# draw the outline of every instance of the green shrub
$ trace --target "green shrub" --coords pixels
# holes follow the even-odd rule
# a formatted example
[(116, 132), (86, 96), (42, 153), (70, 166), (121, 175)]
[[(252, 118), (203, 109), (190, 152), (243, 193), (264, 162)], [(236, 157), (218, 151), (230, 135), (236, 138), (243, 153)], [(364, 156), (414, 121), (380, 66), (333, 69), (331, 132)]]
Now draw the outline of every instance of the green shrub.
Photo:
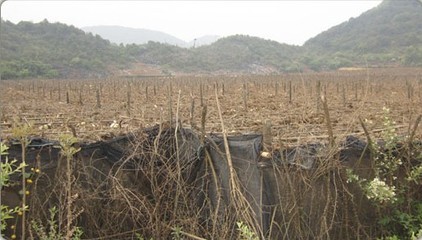
[[(353, 182), (358, 184), (362, 189), (368, 199), (372, 201), (380, 214), (378, 221), (382, 231), (382, 235), (380, 239), (417, 239), (422, 237), (422, 203), (418, 197), (417, 192), (408, 190), (421, 186), (420, 178), (422, 175), (422, 156), (420, 153), (422, 149), (413, 149), (411, 154), (406, 155), (403, 151), (406, 149), (397, 149), (397, 147), (402, 140), (396, 132), (395, 127), (395, 123), (390, 117), (390, 110), (387, 108), (383, 108), (383, 123), (384, 129), (381, 134), (383, 144), (377, 143), (370, 143), (374, 163), (374, 178), (370, 180), (361, 177), (354, 173), (352, 169), (347, 169), (346, 172), (348, 178), (347, 182)], [(404, 160), (410, 156), (412, 156), (413, 166), (410, 168), (402, 167)], [(400, 178), (400, 170), (405, 170), (405, 178)]]

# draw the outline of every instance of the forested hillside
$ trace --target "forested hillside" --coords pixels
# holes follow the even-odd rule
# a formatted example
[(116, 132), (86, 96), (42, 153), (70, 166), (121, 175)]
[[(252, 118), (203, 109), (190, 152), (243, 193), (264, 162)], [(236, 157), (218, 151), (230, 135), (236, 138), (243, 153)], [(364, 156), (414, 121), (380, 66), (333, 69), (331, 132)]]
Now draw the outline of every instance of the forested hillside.
[(294, 71), (298, 69), (293, 60), (299, 56), (300, 51), (299, 47), (282, 44), (274, 41), (266, 40), (260, 38), (241, 35), (236, 35), (220, 39), (216, 42), (210, 45), (187, 49), (153, 42), (143, 45), (132, 45), (128, 46), (131, 55), (135, 54), (135, 58), (145, 63), (156, 64), (171, 69), (188, 72), (205, 72), (210, 71), (262, 73), (267, 73), (289, 71)]
[(0, 66), (3, 79), (14, 78), (49, 77), (69, 77), (90, 76), (107, 74), (111, 67), (125, 66), (129, 62), (129, 58), (125, 56), (123, 47), (114, 46), (107, 41), (98, 36), (94, 36), (74, 27), (59, 23), (50, 23), (46, 20), (40, 23), (22, 22), (16, 24), (6, 21), (2, 21), (1, 36), (1, 62)]
[(39, 23), (21, 22), (17, 24), (3, 21), (2, 26), (1, 45), (2, 61), (0, 65), (3, 79), (18, 78), (47, 77), (51, 78), (58, 77), (62, 78), (71, 77), (91, 77), (109, 74), (118, 68), (129, 68), (131, 63), (141, 62), (158, 66), (166, 72), (173, 71), (190, 73), (207, 72), (231, 72), (264, 74), (298, 70), (299, 66), (296, 60), (300, 55), (300, 48), (256, 37), (238, 35), (220, 39), (213, 44), (193, 48), (183, 48), (172, 45), (150, 41), (146, 44), (139, 45), (135, 44), (122, 45), (112, 44), (98, 36), (94, 36), (74, 27), (59, 23), (51, 23), (44, 21)]
[(360, 16), (349, 20), (326, 31), (307, 41), (303, 46), (309, 54), (303, 62), (308, 65), (317, 69), (321, 68), (335, 68), (343, 66), (364, 65), (389, 65), (422, 66), (422, 3), (418, 0), (384, 0), (380, 5), (364, 13)]
[(113, 44), (97, 35), (92, 35), (74, 27), (59, 23), (50, 23), (46, 20), (40, 23), (22, 22), (15, 24), (2, 20), (1, 37), (1, 59), (0, 68), (3, 79), (43, 77), (55, 78), (86, 77), (96, 77), (114, 73), (120, 68), (128, 69), (134, 63), (151, 64), (166, 73), (172, 72), (193, 73), (224, 73), (267, 74), (284, 72), (333, 70), (344, 67), (422, 66), (422, 3), (418, 0), (384, 0), (379, 6), (328, 30), (307, 41), (302, 47), (288, 45), (252, 36), (238, 35), (222, 38), (210, 45), (197, 47), (183, 48), (168, 44), (149, 41), (148, 43), (140, 45), (134, 44)]

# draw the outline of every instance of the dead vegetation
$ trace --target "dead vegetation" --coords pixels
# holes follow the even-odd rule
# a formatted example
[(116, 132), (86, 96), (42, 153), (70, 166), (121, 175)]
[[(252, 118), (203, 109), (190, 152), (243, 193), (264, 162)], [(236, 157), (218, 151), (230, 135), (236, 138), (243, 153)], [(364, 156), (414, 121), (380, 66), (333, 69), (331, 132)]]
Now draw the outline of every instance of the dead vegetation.
[[(376, 138), (385, 127), (380, 120), (383, 106), (390, 108), (398, 134), (411, 136), (412, 142), (421, 138), (421, 132), (415, 123), (421, 112), (422, 88), (421, 70), (404, 70), (394, 74), (388, 71), (373, 70), (304, 75), (221, 77), (194, 77), (131, 79), (73, 80), (66, 81), (45, 80), (6, 81), (1, 83), (2, 113), (2, 139), (13, 139), (11, 127), (17, 122), (28, 123), (35, 128), (37, 136), (55, 140), (66, 131), (81, 140), (82, 151), (75, 154), (71, 174), (72, 184), (71, 193), (66, 192), (68, 168), (65, 160), (54, 147), (30, 148), (27, 157), (31, 166), (43, 170), (34, 178), (29, 205), (28, 222), (32, 220), (44, 222), (49, 218), (49, 209), (58, 205), (57, 225), (62, 230), (69, 226), (68, 201), (72, 202), (72, 223), (83, 228), (84, 239), (171, 239), (231, 239), (239, 237), (235, 222), (243, 221), (259, 238), (282, 239), (365, 239), (379, 236), (384, 233), (373, 221), (386, 213), (374, 208), (356, 185), (347, 183), (346, 166), (355, 169), (363, 176), (372, 176), (371, 156), (367, 149), (343, 144), (347, 135)], [(237, 140), (235, 135), (262, 131), (262, 127), (270, 122), (271, 138), (250, 153), (259, 156), (263, 150), (270, 152), (266, 160), (259, 157), (248, 159), (232, 149), (230, 143)], [(19, 198), (18, 189), (10, 189), (12, 202)], [(208, 142), (216, 132), (224, 134), (217, 140)], [(36, 233), (28, 227), (30, 238), (37, 238)], [(412, 191), (412, 198), (420, 199), (419, 192)], [(262, 160), (272, 163), (260, 165)]]

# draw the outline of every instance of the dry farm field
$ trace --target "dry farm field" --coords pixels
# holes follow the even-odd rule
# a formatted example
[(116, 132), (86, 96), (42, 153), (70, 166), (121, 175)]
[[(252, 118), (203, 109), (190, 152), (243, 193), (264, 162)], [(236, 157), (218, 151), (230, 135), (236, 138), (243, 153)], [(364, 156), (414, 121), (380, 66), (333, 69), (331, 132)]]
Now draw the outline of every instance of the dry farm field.
[[(151, 126), (161, 122), (179, 121), (185, 127), (200, 129), (203, 106), (206, 106), (205, 132), (221, 132), (221, 125), (218, 116), (216, 101), (216, 91), (218, 96), (226, 130), (231, 134), (253, 132), (260, 132), (265, 121), (270, 120), (275, 144), (282, 142), (286, 144), (298, 144), (327, 138), (327, 128), (324, 122), (325, 116), (320, 96), (325, 96), (335, 137), (340, 139), (349, 134), (363, 135), (363, 131), (359, 121), (359, 117), (365, 121), (369, 130), (376, 132), (382, 129), (383, 107), (388, 108), (399, 132), (405, 135), (417, 117), (422, 111), (422, 69), (369, 69), (365, 70), (352, 70), (328, 73), (294, 74), (271, 76), (214, 76), (198, 77), (192, 76), (113, 79), (47, 80), (40, 79), (1, 82), (1, 120), (2, 138), (7, 138), (15, 121), (31, 123), (36, 126), (39, 135), (51, 139), (56, 139), (59, 134), (72, 131), (81, 140), (94, 141), (113, 136), (136, 129)], [(422, 133), (418, 130), (417, 137)]]

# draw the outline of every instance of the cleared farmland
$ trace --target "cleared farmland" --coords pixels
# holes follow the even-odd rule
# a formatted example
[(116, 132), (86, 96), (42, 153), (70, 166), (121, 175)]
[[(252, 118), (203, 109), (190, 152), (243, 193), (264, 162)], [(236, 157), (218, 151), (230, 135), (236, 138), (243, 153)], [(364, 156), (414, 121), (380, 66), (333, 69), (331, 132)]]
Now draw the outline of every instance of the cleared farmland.
[(422, 90), (422, 69), (369, 69), (358, 71), (349, 71), (315, 74), (299, 74), (272, 76), (254, 76), (166, 77), (118, 79), (40, 80), (3, 81), (1, 89), (1, 115), (2, 137), (8, 136), (14, 121), (23, 121), (36, 125), (40, 135), (55, 140), (59, 134), (73, 131), (80, 140), (93, 141), (144, 127), (152, 126), (160, 122), (180, 121), (183, 126), (200, 130), (203, 109), (206, 105), (205, 132), (221, 132), (221, 127), (216, 106), (216, 91), (220, 102), (225, 126), (229, 133), (259, 132), (267, 119), (271, 121), (274, 140), (290, 143), (300, 143), (327, 138), (327, 129), (324, 122), (325, 118), (320, 96), (326, 97), (334, 134), (338, 136), (363, 133), (358, 117), (366, 120), (369, 129), (376, 132), (383, 128), (382, 121), (383, 107), (388, 107), (400, 133), (407, 134), (410, 125), (421, 112)]

